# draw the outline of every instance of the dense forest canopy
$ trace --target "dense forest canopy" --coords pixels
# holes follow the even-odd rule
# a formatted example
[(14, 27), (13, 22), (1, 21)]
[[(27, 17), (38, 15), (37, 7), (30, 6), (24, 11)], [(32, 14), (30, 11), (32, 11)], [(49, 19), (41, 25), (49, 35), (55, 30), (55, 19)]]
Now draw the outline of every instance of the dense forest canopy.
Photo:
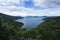
[[(43, 19), (45, 20), (45, 21), (39, 25), (38, 26), (37, 28), (31, 29), (29, 30), (25, 29), (21, 29), (21, 28), (23, 24), (24, 23), (13, 21), (16, 19), (11, 19), (14, 17), (10, 17), (9, 15), (9, 18), (6, 14), (6, 16), (1, 16), (0, 14), (0, 40), (60, 40), (60, 17), (51, 17)], [(4, 18), (3, 19), (3, 17), (4, 17)], [(6, 17), (7, 17), (7, 18), (6, 19)]]

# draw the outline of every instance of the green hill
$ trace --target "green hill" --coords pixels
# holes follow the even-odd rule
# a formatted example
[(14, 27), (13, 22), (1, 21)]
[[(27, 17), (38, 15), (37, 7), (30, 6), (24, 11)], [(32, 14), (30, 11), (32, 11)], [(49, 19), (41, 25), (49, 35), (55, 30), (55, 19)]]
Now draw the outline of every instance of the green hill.
[(14, 19), (12, 20), (18, 19), (22, 19), (24, 17), (18, 16), (12, 16), (1, 13), (0, 14), (0, 18), (7, 19)]
[(19, 18), (23, 18), (21, 17), (11, 16), (0, 13), (0, 40), (14, 40), (16, 36), (17, 34), (18, 36), (18, 31), (23, 30), (21, 28), (23, 24), (24, 23), (14, 21)]
[[(23, 24), (24, 23), (13, 21), (17, 18), (9, 16), (0, 14), (0, 40), (60, 40), (60, 17), (49, 17), (44, 19), (43, 18), (44, 22), (37, 26), (39, 27), (32, 29), (28, 30), (24, 29), (21, 29), (21, 27)], [(13, 19), (12, 20), (12, 18), (13, 18)]]
[(46, 20), (35, 29), (36, 30), (40, 33), (41, 37), (40, 35), (41, 40), (60, 40), (60, 17), (50, 17), (43, 20)]

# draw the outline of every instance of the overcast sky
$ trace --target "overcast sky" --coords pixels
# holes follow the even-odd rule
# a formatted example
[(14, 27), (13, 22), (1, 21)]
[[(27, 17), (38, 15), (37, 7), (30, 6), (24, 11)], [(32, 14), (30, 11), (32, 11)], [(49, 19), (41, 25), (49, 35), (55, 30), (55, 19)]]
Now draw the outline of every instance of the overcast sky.
[(60, 0), (0, 0), (0, 12), (6, 14), (16, 16), (27, 16), (31, 15), (32, 16), (60, 16)]

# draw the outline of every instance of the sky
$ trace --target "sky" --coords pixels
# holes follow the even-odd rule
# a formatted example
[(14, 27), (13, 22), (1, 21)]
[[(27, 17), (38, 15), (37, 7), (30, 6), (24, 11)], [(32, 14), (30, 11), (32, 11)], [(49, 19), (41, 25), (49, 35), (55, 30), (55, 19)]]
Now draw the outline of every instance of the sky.
[(0, 0), (0, 13), (1, 13), (14, 16), (60, 16), (60, 0)]

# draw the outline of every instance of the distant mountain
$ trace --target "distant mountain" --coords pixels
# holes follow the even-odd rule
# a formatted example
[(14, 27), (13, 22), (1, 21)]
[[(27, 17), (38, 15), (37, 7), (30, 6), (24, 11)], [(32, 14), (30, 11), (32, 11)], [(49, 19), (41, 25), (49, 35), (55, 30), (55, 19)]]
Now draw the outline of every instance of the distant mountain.
[(0, 18), (7, 19), (14, 19), (12, 20), (18, 19), (22, 19), (24, 17), (18, 16), (12, 16), (1, 13), (0, 14)]
[(26, 18), (46, 18), (48, 16), (26, 16)]

